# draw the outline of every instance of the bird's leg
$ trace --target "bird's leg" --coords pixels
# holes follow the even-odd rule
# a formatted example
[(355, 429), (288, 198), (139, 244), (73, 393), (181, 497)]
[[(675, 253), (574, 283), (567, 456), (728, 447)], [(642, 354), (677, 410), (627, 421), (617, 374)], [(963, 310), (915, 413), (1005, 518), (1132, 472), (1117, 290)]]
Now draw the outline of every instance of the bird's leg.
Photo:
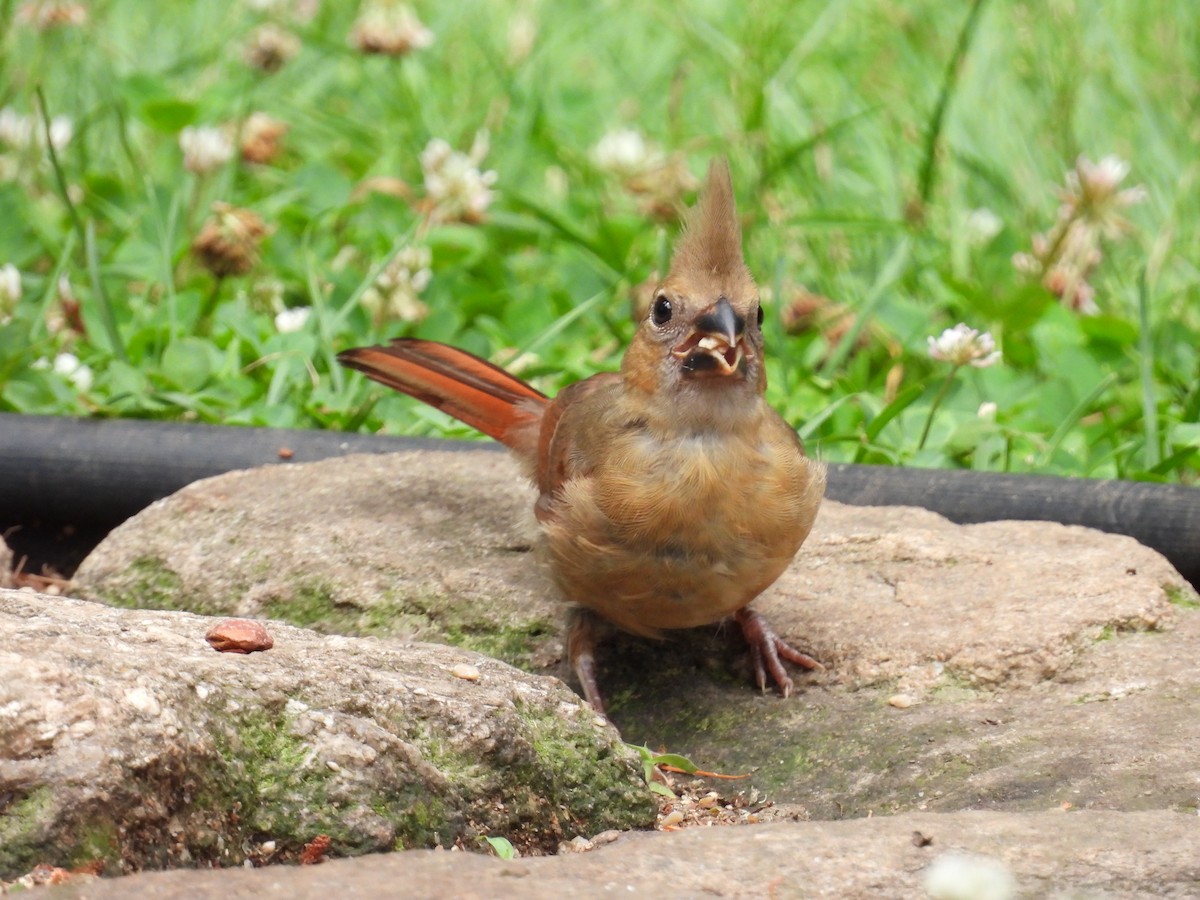
[(763, 616), (749, 607), (745, 607), (733, 614), (750, 648), (756, 682), (761, 690), (766, 690), (768, 671), (784, 697), (790, 696), (794, 686), (781, 661), (781, 657), (809, 670), (824, 670), (823, 665), (815, 659), (793, 648), (776, 634)]
[(568, 660), (579, 682), (587, 701), (598, 714), (605, 715), (605, 710), (596, 675), (595, 649), (601, 635), (608, 630), (604, 622), (592, 612), (582, 607), (572, 607), (569, 612), (566, 639), (566, 645)]

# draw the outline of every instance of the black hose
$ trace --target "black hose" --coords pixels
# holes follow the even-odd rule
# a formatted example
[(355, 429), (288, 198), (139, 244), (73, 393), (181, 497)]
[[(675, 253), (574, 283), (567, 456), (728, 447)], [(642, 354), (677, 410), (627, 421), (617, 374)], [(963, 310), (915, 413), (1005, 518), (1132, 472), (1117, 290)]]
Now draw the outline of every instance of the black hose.
[(0, 523), (30, 518), (81, 525), (94, 523), (115, 526), (153, 502), (198, 479), (236, 470), (271, 464), (304, 462), (357, 453), (383, 453), (417, 449), (473, 449), (490, 445), (421, 438), (403, 438), (324, 431), (296, 431), (254, 427), (219, 426), (117, 419), (86, 419), (0, 414)]
[[(381, 453), (415, 449), (500, 449), (496, 444), (324, 432), (118, 420), (99, 420), (0, 414), (0, 530), (29, 521), (52, 522), (103, 533), (154, 501), (197, 479), (236, 469), (308, 461), (355, 453)], [(1006, 519), (1055, 521), (1129, 535), (1164, 554), (1193, 585), (1200, 584), (1200, 488), (1149, 483), (840, 464), (830, 464), (828, 497), (854, 505), (912, 505), (934, 510), (959, 524)]]

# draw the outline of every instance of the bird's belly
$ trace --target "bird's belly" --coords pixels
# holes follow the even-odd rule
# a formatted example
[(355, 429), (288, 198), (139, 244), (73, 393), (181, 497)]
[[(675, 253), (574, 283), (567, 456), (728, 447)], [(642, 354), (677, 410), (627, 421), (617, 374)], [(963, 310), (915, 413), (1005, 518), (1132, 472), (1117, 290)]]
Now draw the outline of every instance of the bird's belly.
[(553, 575), (568, 600), (587, 607), (627, 631), (645, 634), (712, 623), (742, 608), (783, 573), (811, 525), (795, 488), (767, 454), (734, 447), (691, 446), (682, 442), (680, 447), (656, 445), (654, 454), (626, 453), (617, 464), (568, 481), (556, 499), (554, 517), (544, 524)]

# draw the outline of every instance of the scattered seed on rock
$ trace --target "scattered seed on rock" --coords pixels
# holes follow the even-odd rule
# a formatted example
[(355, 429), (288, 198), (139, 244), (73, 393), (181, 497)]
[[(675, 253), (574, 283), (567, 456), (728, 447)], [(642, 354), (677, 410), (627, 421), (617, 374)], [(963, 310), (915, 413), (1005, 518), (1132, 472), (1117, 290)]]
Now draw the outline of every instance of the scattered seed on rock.
[(331, 839), (328, 835), (320, 834), (304, 846), (300, 854), (298, 861), (300, 865), (316, 865), (325, 861), (325, 855), (332, 843)]
[(472, 665), (463, 663), (459, 663), (452, 668), (451, 673), (456, 677), (468, 681), (475, 682), (479, 681), (481, 676), (478, 668)]
[(900, 709), (905, 709), (911, 707), (914, 702), (913, 698), (909, 695), (901, 693), (891, 696), (887, 701), (890, 706)]
[(569, 842), (561, 842), (558, 846), (559, 854), (572, 853), (578, 853), (590, 851), (594, 847), (593, 842), (579, 834)]
[(247, 654), (257, 651), (264, 651), (273, 648), (273, 639), (261, 623), (245, 619), (226, 619), (218, 623), (210, 629), (206, 636), (208, 643), (217, 651), (230, 653)]

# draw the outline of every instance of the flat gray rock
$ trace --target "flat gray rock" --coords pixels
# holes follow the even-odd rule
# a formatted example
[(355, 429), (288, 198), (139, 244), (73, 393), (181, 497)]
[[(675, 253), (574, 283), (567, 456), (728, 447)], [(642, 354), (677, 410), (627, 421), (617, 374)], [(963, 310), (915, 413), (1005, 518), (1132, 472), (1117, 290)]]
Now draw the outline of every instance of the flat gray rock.
[(23, 591), (0, 590), (0, 880), (17, 876), (41, 860), (65, 866), (102, 860), (109, 872), (194, 865), (234, 866), (247, 859), (294, 860), (305, 843), (324, 833), (340, 855), (454, 843), (483, 848), (482, 835), (498, 833), (529, 849), (551, 849), (572, 836), (653, 824), (656, 811), (639, 766), (613, 730), (555, 679), (524, 674), (496, 660), (446, 646), (333, 637), (272, 623), (273, 649), (247, 655), (215, 652), (204, 637), (215, 621), (190, 614), (123, 610)]
[(481, 451), (356, 456), (307, 464), (235, 472), (199, 481), (156, 503), (114, 530), (83, 563), (74, 577), (79, 595), (116, 605), (279, 619), (331, 633), (404, 637), (455, 643), (516, 663), (545, 664), (560, 656), (559, 608), (530, 552), (536, 538), (531, 491), (506, 455)]
[[(732, 629), (713, 626), (654, 641), (617, 636), (603, 644), (598, 662), (612, 717), (626, 740), (686, 755), (705, 770), (749, 776), (745, 781), (712, 783), (724, 795), (764, 796), (797, 822), (692, 830), (679, 835), (630, 835), (590, 853), (507, 863), (476, 856), (414, 853), (299, 870), (148, 876), (128, 887), (200, 896), (284, 891), (313, 896), (337, 883), (368, 892), (399, 879), (421, 896), (556, 896), (577, 879), (588, 896), (639, 889), (686, 894), (809, 896), (920, 896), (928, 867), (939, 854), (955, 847), (983, 854), (1016, 882), (1022, 895), (1120, 897), (1194, 894), (1198, 789), (1194, 754), (1200, 738), (1200, 599), (1163, 557), (1128, 538), (1044, 522), (1003, 522), (960, 526), (921, 509), (852, 507), (828, 502), (793, 567), (756, 603), (783, 635), (826, 663), (822, 674), (797, 674), (798, 695), (787, 699), (749, 687), (744, 650)], [(79, 592), (107, 603), (284, 619), (330, 633), (382, 636), (366, 643), (377, 654), (412, 636), (478, 649), (533, 671), (562, 673), (561, 609), (537, 557), (531, 492), (507, 457), (482, 451), (351, 458), (226, 475), (194, 484), (130, 520), (99, 546), (77, 574)], [(912, 845), (916, 830), (935, 839), (929, 848)], [(976, 877), (952, 858), (944, 871)]]
[[(84, 562), (74, 579), (81, 595), (112, 604), (280, 619), (334, 633), (392, 635), (455, 643), (528, 667), (544, 667), (562, 659), (561, 614), (553, 587), (536, 558), (532, 492), (508, 456), (480, 450), (353, 457), (227, 474), (198, 482), (153, 505), (114, 531)], [(929, 511), (905, 507), (852, 507), (826, 501), (812, 534), (791, 568), (757, 603), (779, 630), (825, 662), (834, 681), (852, 687), (899, 679), (907, 689), (923, 690), (931, 664), (943, 675), (979, 686), (1033, 685), (1070, 668), (1077, 655), (1103, 633), (1167, 627), (1174, 597), (1191, 595), (1189, 586), (1159, 554), (1126, 537), (1044, 522), (1002, 522), (960, 527)]]
[(812, 822), (695, 829), (675, 834), (631, 834), (588, 853), (507, 861), (476, 855), (423, 851), (334, 861), (318, 866), (213, 872), (150, 873), (116, 881), (73, 885), (60, 895), (99, 900), (114, 898), (324, 898), (332, 896), (438, 898), (531, 898), (642, 896), (678, 897), (905, 898), (996, 900), (1019, 896), (1130, 900), (1134, 898), (1195, 897), (1200, 873), (1196, 859), (1200, 825), (1195, 817), (1174, 813), (1038, 813), (1029, 815), (961, 812), (950, 814), (911, 814), (836, 822)]

